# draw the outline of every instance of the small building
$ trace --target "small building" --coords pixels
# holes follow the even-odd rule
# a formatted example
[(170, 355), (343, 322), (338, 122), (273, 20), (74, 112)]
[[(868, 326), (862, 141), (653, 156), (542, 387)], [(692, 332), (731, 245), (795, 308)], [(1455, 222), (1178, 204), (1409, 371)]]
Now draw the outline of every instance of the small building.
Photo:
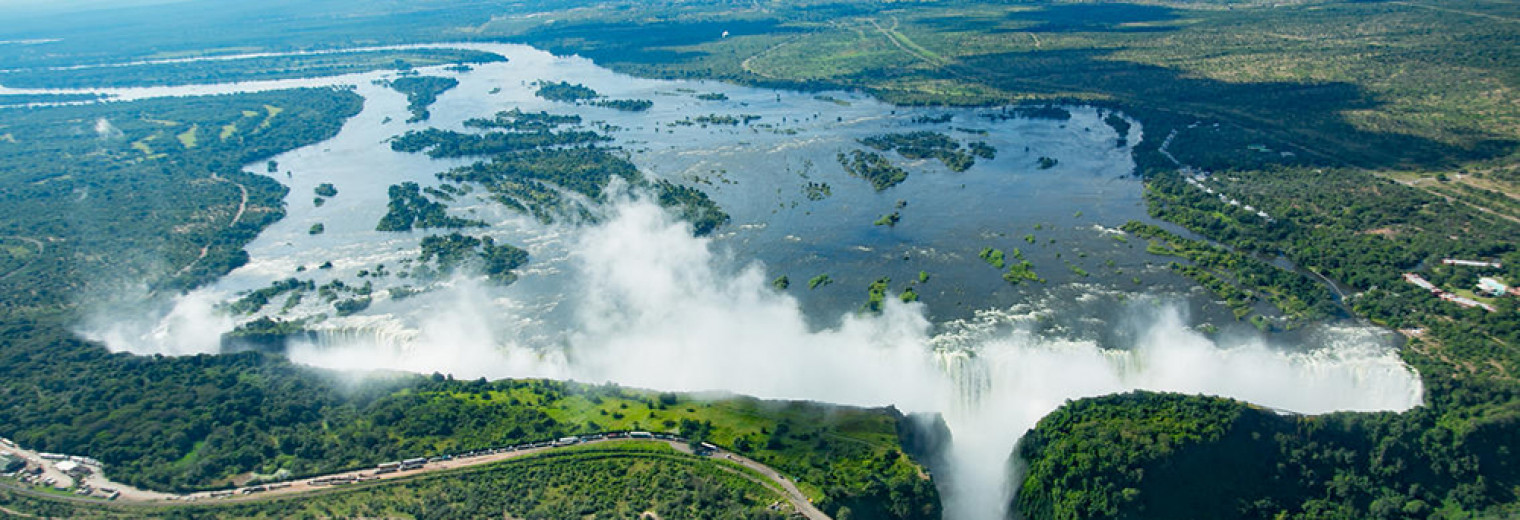
[(1441, 299), (1449, 301), (1465, 308), (1479, 307), (1489, 312), (1494, 312), (1495, 308), (1487, 304), (1474, 300), (1453, 294), (1443, 292), (1438, 295)]
[(1429, 291), (1437, 291), (1436, 286), (1419, 275), (1414, 273), (1406, 273), (1402, 276), (1405, 280), (1422, 288)]
[(1509, 287), (1495, 278), (1487, 277), (1480, 277), (1478, 285), (1478, 290), (1489, 294), (1493, 296), (1501, 296), (1505, 294), (1509, 291)]
[(1502, 268), (1502, 263), (1498, 262), (1492, 262), (1471, 260), (1459, 259), (1451, 259), (1442, 259), (1442, 264), (1449, 265), (1467, 267), (1481, 267)]

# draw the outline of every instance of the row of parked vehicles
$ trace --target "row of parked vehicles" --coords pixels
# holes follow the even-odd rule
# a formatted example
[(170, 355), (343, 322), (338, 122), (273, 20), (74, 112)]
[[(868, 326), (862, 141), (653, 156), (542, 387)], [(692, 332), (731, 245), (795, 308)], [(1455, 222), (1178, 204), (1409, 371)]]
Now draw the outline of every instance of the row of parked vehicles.
[(422, 469), (426, 464), (451, 460), (487, 456), (502, 453), (544, 448), (566, 446), (600, 440), (625, 438), (632, 439), (653, 439), (678, 441), (683, 439), (673, 434), (638, 431), (618, 431), (562, 437), (557, 439), (518, 444), (502, 447), (481, 449), (455, 454), (448, 454), (425, 458), (420, 457), (378, 464), (375, 470), (375, 475)]

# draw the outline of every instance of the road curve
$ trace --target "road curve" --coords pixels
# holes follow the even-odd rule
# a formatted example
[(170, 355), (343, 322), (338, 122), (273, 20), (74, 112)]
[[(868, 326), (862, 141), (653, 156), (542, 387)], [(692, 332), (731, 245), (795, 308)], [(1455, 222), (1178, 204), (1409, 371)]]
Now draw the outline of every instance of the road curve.
[[(61, 496), (7, 483), (0, 483), (1, 488), (41, 498), (55, 499), (84, 504), (156, 504), (161, 505), (203, 502), (209, 504), (234, 503), (264, 500), (333, 489), (343, 489), (343, 486), (324, 483), (337, 480), (355, 483), (410, 478), (493, 463), (568, 447), (614, 442), (663, 442), (683, 453), (690, 453), (687, 441), (679, 439), (646, 439), (621, 437), (586, 440), (575, 444), (546, 446), (510, 451), (500, 451), (468, 457), (461, 457), (430, 462), (420, 469), (409, 471), (378, 474), (374, 469), (357, 470), (306, 478), (297, 481), (255, 486), (248, 486), (217, 492), (201, 492), (183, 495), (169, 495), (151, 492), (133, 493), (124, 492), (116, 501), (80, 496)], [(796, 511), (810, 520), (833, 520), (815, 507), (793, 482), (772, 468), (759, 462), (719, 448), (708, 454), (709, 458), (730, 461), (753, 471), (771, 481)], [(143, 496), (155, 496), (158, 498), (139, 498)], [(118, 489), (128, 487), (117, 484)]]

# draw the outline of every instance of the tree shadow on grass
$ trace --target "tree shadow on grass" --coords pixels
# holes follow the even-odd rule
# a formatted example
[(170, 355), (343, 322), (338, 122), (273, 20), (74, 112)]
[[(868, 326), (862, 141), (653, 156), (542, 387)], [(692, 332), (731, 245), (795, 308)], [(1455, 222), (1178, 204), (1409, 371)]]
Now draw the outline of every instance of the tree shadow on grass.
[(915, 23), (927, 25), (946, 32), (976, 32), (988, 34), (1025, 33), (1062, 33), (1085, 32), (1136, 33), (1174, 31), (1176, 27), (1151, 24), (1164, 24), (1182, 19), (1175, 10), (1167, 7), (1119, 3), (1104, 4), (1064, 4), (1040, 6), (1030, 10), (1014, 11), (995, 16), (974, 16), (954, 15), (916, 19)]
[(657, 22), (645, 24), (623, 23), (599, 23), (564, 26), (550, 26), (513, 39), (556, 54), (577, 54), (590, 58), (599, 63), (665, 64), (696, 59), (706, 54), (699, 51), (678, 51), (671, 48), (693, 46), (722, 40), (725, 34), (736, 36), (761, 34), (778, 35), (800, 32), (797, 28), (778, 25), (774, 20), (752, 21)]
[(1348, 111), (1381, 109), (1387, 102), (1356, 85), (1343, 82), (1306, 83), (1290, 82), (1228, 82), (1188, 75), (1182, 71), (1112, 58), (1107, 51), (1081, 50), (996, 53), (970, 57), (940, 74), (978, 81), (1006, 91), (1057, 96), (1084, 94), (1106, 97), (1130, 107), (1155, 110), (1194, 119), (1209, 119), (1228, 123), (1318, 157), (1321, 162), (1347, 164), (1371, 168), (1417, 167), (1450, 167), (1464, 161), (1489, 159), (1512, 153), (1520, 143), (1511, 137), (1480, 133), (1475, 130), (1458, 133), (1462, 147), (1406, 133), (1372, 131), (1356, 127), (1342, 115)]

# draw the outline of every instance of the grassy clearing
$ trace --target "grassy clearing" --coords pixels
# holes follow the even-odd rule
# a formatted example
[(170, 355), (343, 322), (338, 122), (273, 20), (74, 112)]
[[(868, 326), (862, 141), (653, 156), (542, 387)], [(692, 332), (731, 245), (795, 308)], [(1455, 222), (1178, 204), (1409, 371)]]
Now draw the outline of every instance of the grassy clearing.
[(189, 128), (176, 136), (181, 145), (186, 149), (195, 148), (197, 144), (197, 133), (199, 129), (199, 125), (193, 125)]

